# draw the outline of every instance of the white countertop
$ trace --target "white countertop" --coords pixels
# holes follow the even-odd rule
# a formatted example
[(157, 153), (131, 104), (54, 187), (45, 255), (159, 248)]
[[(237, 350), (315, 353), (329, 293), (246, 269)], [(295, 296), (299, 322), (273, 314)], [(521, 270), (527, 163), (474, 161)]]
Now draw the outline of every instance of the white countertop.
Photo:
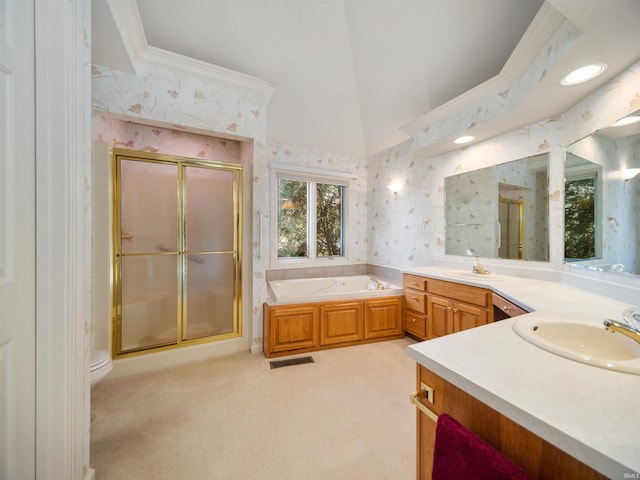
[[(525, 341), (512, 330), (513, 318), (413, 345), (407, 348), (408, 355), (419, 363), (511, 419), (610, 478), (629, 478), (623, 475), (640, 472), (640, 375), (616, 372), (566, 359), (543, 350)], [(488, 288), (533, 312), (527, 315), (560, 317), (600, 324), (607, 318), (620, 319), (622, 311), (632, 305), (560, 283), (501, 275), (494, 279), (461, 277), (457, 271), (441, 267), (416, 267), (404, 272)]]

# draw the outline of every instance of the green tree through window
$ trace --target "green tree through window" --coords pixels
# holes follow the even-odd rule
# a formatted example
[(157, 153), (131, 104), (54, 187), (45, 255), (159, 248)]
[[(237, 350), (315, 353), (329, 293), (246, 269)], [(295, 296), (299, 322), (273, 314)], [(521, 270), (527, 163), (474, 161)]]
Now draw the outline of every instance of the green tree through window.
[(584, 259), (596, 257), (595, 246), (595, 208), (596, 178), (587, 178), (575, 180), (566, 179), (565, 184), (565, 259)]
[[(343, 256), (344, 236), (344, 199), (346, 187), (343, 185), (321, 182), (282, 178), (278, 178), (278, 200), (277, 249), (277, 258), (324, 257)], [(308, 248), (309, 244), (315, 247), (312, 251)]]
[(318, 183), (317, 188), (317, 255), (326, 257), (331, 256), (338, 256), (342, 255), (342, 200), (343, 186)]

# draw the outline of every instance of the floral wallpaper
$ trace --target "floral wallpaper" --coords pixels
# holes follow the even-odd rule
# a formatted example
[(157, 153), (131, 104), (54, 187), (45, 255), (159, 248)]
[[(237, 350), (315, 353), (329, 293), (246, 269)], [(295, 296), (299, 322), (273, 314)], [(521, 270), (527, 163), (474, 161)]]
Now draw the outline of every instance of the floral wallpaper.
[[(369, 262), (399, 268), (430, 264), (434, 261), (466, 260), (445, 254), (444, 177), (543, 153), (549, 152), (549, 263), (541, 263), (540, 267), (562, 270), (564, 262), (563, 246), (564, 224), (564, 148), (571, 143), (640, 108), (640, 62), (636, 62), (614, 79), (561, 116), (506, 133), (486, 141), (436, 156), (424, 156), (415, 152), (416, 140), (411, 140), (369, 158), (368, 202)], [(386, 187), (399, 178), (404, 188), (394, 195)], [(507, 260), (495, 262), (509, 264)]]
[(101, 141), (107, 143), (113, 148), (118, 148), (155, 153), (161, 153), (198, 159), (241, 164), (241, 142), (233, 140), (191, 133), (183, 130), (175, 130), (119, 120), (115, 118), (95, 113), (92, 119), (92, 133), (94, 141)]
[[(93, 65), (92, 95), (94, 138), (111, 144), (118, 142), (127, 148), (154, 149), (176, 149), (188, 156), (212, 155), (222, 151), (240, 159), (251, 178), (250, 199), (253, 234), (247, 251), (252, 251), (251, 350), (259, 353), (262, 342), (262, 305), (267, 297), (265, 274), (269, 267), (270, 223), (263, 217), (270, 204), (270, 165), (273, 161), (353, 172), (356, 178), (352, 193), (355, 210), (349, 231), (354, 262), (366, 262), (376, 266), (401, 268), (429, 264), (436, 260), (446, 260), (444, 177), (542, 153), (549, 153), (549, 262), (544, 267), (559, 270), (563, 269), (563, 196), (564, 146), (640, 107), (640, 64), (633, 65), (611, 82), (561, 116), (509, 132), (484, 142), (436, 156), (419, 155), (418, 149), (453, 133), (495, 117), (518, 101), (523, 92), (551, 66), (574, 41), (575, 30), (568, 23), (558, 30), (550, 42), (550, 48), (532, 63), (517, 84), (479, 106), (474, 106), (432, 128), (417, 133), (412, 139), (366, 159), (297, 146), (268, 142), (266, 136), (266, 97), (227, 85), (181, 76), (164, 69), (143, 65), (135, 75)], [(114, 118), (148, 126), (144, 128), (110, 123), (106, 118)], [(191, 144), (193, 137), (178, 132), (211, 136)], [(387, 187), (392, 183), (401, 185), (396, 194)], [(223, 144), (225, 137), (239, 142)]]

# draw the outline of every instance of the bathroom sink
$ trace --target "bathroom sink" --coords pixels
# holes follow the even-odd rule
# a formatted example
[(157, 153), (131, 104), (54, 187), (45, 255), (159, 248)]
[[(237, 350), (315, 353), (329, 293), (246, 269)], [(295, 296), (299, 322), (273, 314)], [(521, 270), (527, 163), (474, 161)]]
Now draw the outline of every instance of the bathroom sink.
[(514, 322), (513, 329), (517, 334), (527, 341), (540, 348), (565, 358), (606, 369), (640, 375), (640, 344), (621, 334), (605, 330), (604, 326), (560, 318), (540, 317), (523, 317)]

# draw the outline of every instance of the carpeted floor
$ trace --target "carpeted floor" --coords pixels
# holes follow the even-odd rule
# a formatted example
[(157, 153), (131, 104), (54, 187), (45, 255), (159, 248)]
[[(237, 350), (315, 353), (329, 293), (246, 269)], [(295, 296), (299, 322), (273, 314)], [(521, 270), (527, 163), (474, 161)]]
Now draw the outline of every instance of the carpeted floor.
[(96, 480), (126, 479), (181, 480), (341, 480), (415, 480), (415, 408), (408, 401), (408, 394), (415, 390), (415, 364), (404, 351), (412, 340), (404, 339), (310, 353), (315, 362), (272, 369), (265, 356), (246, 353), (142, 375), (102, 381), (92, 390), (91, 465), (96, 469)]

